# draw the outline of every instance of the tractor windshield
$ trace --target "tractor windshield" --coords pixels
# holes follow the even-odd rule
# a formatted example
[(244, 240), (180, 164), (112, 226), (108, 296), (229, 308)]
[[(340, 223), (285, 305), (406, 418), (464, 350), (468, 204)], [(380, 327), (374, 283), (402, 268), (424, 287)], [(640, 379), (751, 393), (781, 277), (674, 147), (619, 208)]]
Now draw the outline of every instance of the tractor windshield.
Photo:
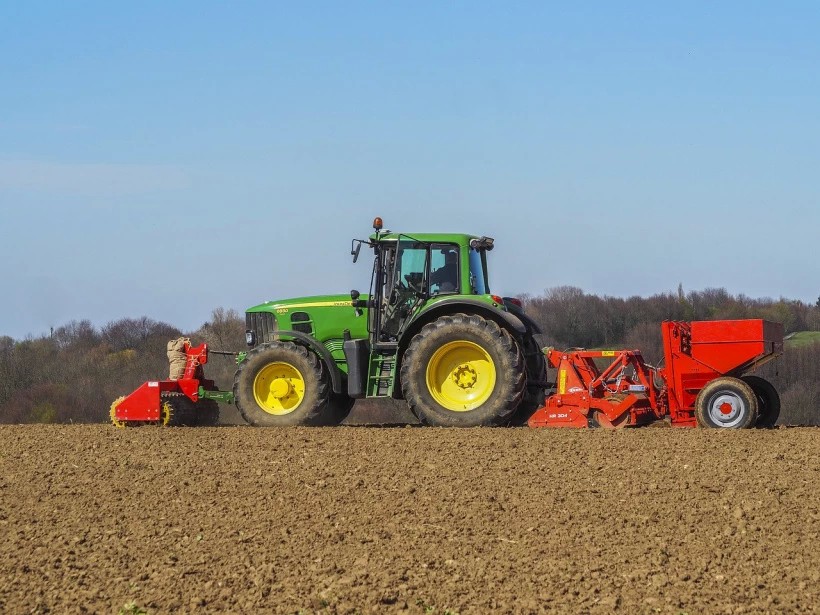
[(470, 248), (469, 255), (471, 293), (482, 295), (490, 293), (486, 272), (486, 250), (480, 249)]

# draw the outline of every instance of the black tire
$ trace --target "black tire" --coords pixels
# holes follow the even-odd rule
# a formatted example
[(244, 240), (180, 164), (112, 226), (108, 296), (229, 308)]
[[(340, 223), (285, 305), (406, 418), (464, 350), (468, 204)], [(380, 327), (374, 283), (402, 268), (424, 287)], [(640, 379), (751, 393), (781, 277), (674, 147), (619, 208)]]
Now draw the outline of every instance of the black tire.
[(526, 385), (521, 403), (515, 413), (514, 425), (524, 425), (535, 411), (545, 404), (545, 388), (547, 376), (546, 367), (546, 357), (532, 335), (526, 334), (521, 342), (524, 355), (526, 370)]
[[(251, 350), (240, 364), (235, 376), (233, 389), (236, 405), (240, 413), (249, 424), (256, 426), (274, 426), (317, 425), (327, 421), (331, 388), (328, 375), (317, 356), (304, 347), (292, 342), (277, 342), (260, 345)], [(286, 364), (296, 370), (304, 384), (302, 399), (285, 414), (274, 414), (266, 410), (258, 403), (254, 394), (254, 385), (262, 372), (268, 368), (272, 368), (274, 364)]]
[(753, 375), (745, 375), (740, 378), (751, 387), (758, 399), (758, 417), (756, 425), (759, 427), (768, 428), (775, 426), (780, 414), (781, 408), (781, 402), (779, 394), (775, 387), (768, 381), (761, 377)]
[(695, 406), (695, 412), (698, 423), (701, 427), (743, 429), (755, 427), (758, 416), (758, 399), (753, 390), (747, 383), (737, 378), (721, 377), (710, 382), (701, 390), (696, 399)]
[[(178, 392), (166, 392), (161, 393), (161, 403), (168, 408), (163, 408), (163, 412), (167, 409), (169, 415), (166, 426), (191, 426), (196, 424), (195, 405), (185, 394)], [(165, 424), (161, 418), (160, 425)]]
[[(411, 409), (422, 423), (430, 425), (463, 427), (500, 425), (508, 422), (523, 398), (526, 381), (526, 370), (522, 354), (514, 338), (496, 323), (476, 315), (456, 314), (442, 317), (424, 326), (413, 338), (403, 358), (400, 372), (402, 392)], [(437, 401), (427, 383), (427, 369), (439, 349), (452, 342), (467, 342), (480, 348), (490, 359), (495, 373), (495, 383), (487, 398), (476, 407), (462, 411), (449, 409)], [(482, 378), (473, 372), (470, 378)]]
[(219, 403), (211, 399), (200, 399), (195, 405), (195, 421), (197, 426), (218, 426), (220, 413)]

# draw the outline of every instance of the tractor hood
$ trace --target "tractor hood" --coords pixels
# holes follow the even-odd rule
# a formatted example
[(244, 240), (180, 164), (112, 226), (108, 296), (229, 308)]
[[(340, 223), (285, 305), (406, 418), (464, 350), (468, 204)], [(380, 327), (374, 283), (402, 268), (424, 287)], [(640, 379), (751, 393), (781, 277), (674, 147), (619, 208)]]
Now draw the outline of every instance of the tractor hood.
[[(245, 311), (252, 312), (264, 311), (267, 312), (281, 310), (306, 310), (310, 308), (329, 307), (345, 307), (352, 310), (352, 303), (349, 293), (347, 294), (321, 295), (269, 301), (260, 305), (250, 308)], [(364, 295), (360, 298), (366, 298)]]
[[(297, 331), (311, 336), (322, 343), (338, 340), (339, 350), (346, 330), (355, 338), (368, 338), (368, 323), (367, 310), (353, 308), (351, 297), (347, 294), (321, 295), (270, 301), (246, 310), (246, 320), (250, 330), (263, 329), (256, 332), (258, 341), (268, 341), (268, 335), (263, 331)], [(263, 326), (259, 325), (259, 318), (267, 319), (268, 324)], [(360, 300), (368, 300), (368, 295), (361, 295)]]

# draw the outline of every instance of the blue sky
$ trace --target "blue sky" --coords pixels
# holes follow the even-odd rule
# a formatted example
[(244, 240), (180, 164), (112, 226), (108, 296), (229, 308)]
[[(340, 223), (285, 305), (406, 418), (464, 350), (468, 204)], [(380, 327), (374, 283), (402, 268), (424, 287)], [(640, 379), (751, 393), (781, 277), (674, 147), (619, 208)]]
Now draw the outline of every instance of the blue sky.
[(817, 239), (820, 222), (820, 4), (813, 2), (565, 3), (531, 2), (237, 2), (41, 2), (0, 3), (0, 282), (0, 333), (19, 338), (83, 317), (98, 325), (122, 317), (148, 316), (193, 330), (218, 306), (242, 309), (268, 299), (368, 287), (368, 259), (350, 263), (350, 238), (366, 236), (376, 214), (393, 230), (470, 232), (495, 236), (490, 282), (495, 293), (538, 293), (557, 285), (576, 285), (590, 292), (620, 296), (720, 286), (752, 296), (782, 296), (814, 302), (820, 293)]

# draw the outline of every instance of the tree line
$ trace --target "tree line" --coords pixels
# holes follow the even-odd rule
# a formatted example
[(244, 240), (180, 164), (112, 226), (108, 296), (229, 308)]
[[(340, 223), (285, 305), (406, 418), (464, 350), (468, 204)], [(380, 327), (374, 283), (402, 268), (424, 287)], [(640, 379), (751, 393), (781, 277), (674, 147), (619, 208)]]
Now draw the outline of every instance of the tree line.
[[(212, 349), (237, 350), (244, 349), (244, 317), (233, 309), (216, 308), (210, 319), (195, 331), (185, 333), (174, 326), (145, 317), (120, 319), (97, 328), (88, 321), (72, 321), (53, 330), (50, 334), (19, 340), (0, 335), (0, 423), (58, 422), (100, 422), (108, 420), (109, 406), (118, 396), (128, 394), (146, 380), (167, 378), (166, 343), (185, 334), (195, 343), (207, 342)], [(649, 297), (618, 298), (594, 295), (573, 287), (556, 287), (538, 296), (522, 296), (526, 311), (542, 328), (541, 342), (543, 346), (641, 349), (648, 363), (658, 365), (663, 355), (659, 324), (665, 320), (696, 320), (762, 318), (782, 323), (787, 333), (802, 331), (820, 331), (820, 298), (816, 304), (784, 299), (755, 299), (718, 289), (657, 294)], [(783, 423), (820, 425), (820, 343), (811, 343), (788, 349), (785, 355), (763, 368), (760, 374), (774, 382), (783, 399)], [(211, 355), (205, 374), (223, 389), (231, 388), (235, 366), (233, 358)]]
[[(89, 321), (73, 321), (55, 329), (48, 335), (18, 341), (6, 336), (0, 337), (0, 423), (64, 423), (69, 422), (90, 423), (107, 421), (110, 407), (115, 399), (131, 392), (146, 380), (167, 378), (170, 372), (165, 349), (168, 341), (183, 336), (190, 337), (193, 343), (207, 342), (212, 349), (242, 350), (244, 346), (245, 320), (235, 311), (217, 307), (209, 321), (193, 332), (185, 333), (174, 326), (145, 317), (119, 319), (96, 329)], [(235, 364), (231, 357), (211, 355), (206, 370), (206, 376), (217, 381), (218, 386), (231, 388)]]

